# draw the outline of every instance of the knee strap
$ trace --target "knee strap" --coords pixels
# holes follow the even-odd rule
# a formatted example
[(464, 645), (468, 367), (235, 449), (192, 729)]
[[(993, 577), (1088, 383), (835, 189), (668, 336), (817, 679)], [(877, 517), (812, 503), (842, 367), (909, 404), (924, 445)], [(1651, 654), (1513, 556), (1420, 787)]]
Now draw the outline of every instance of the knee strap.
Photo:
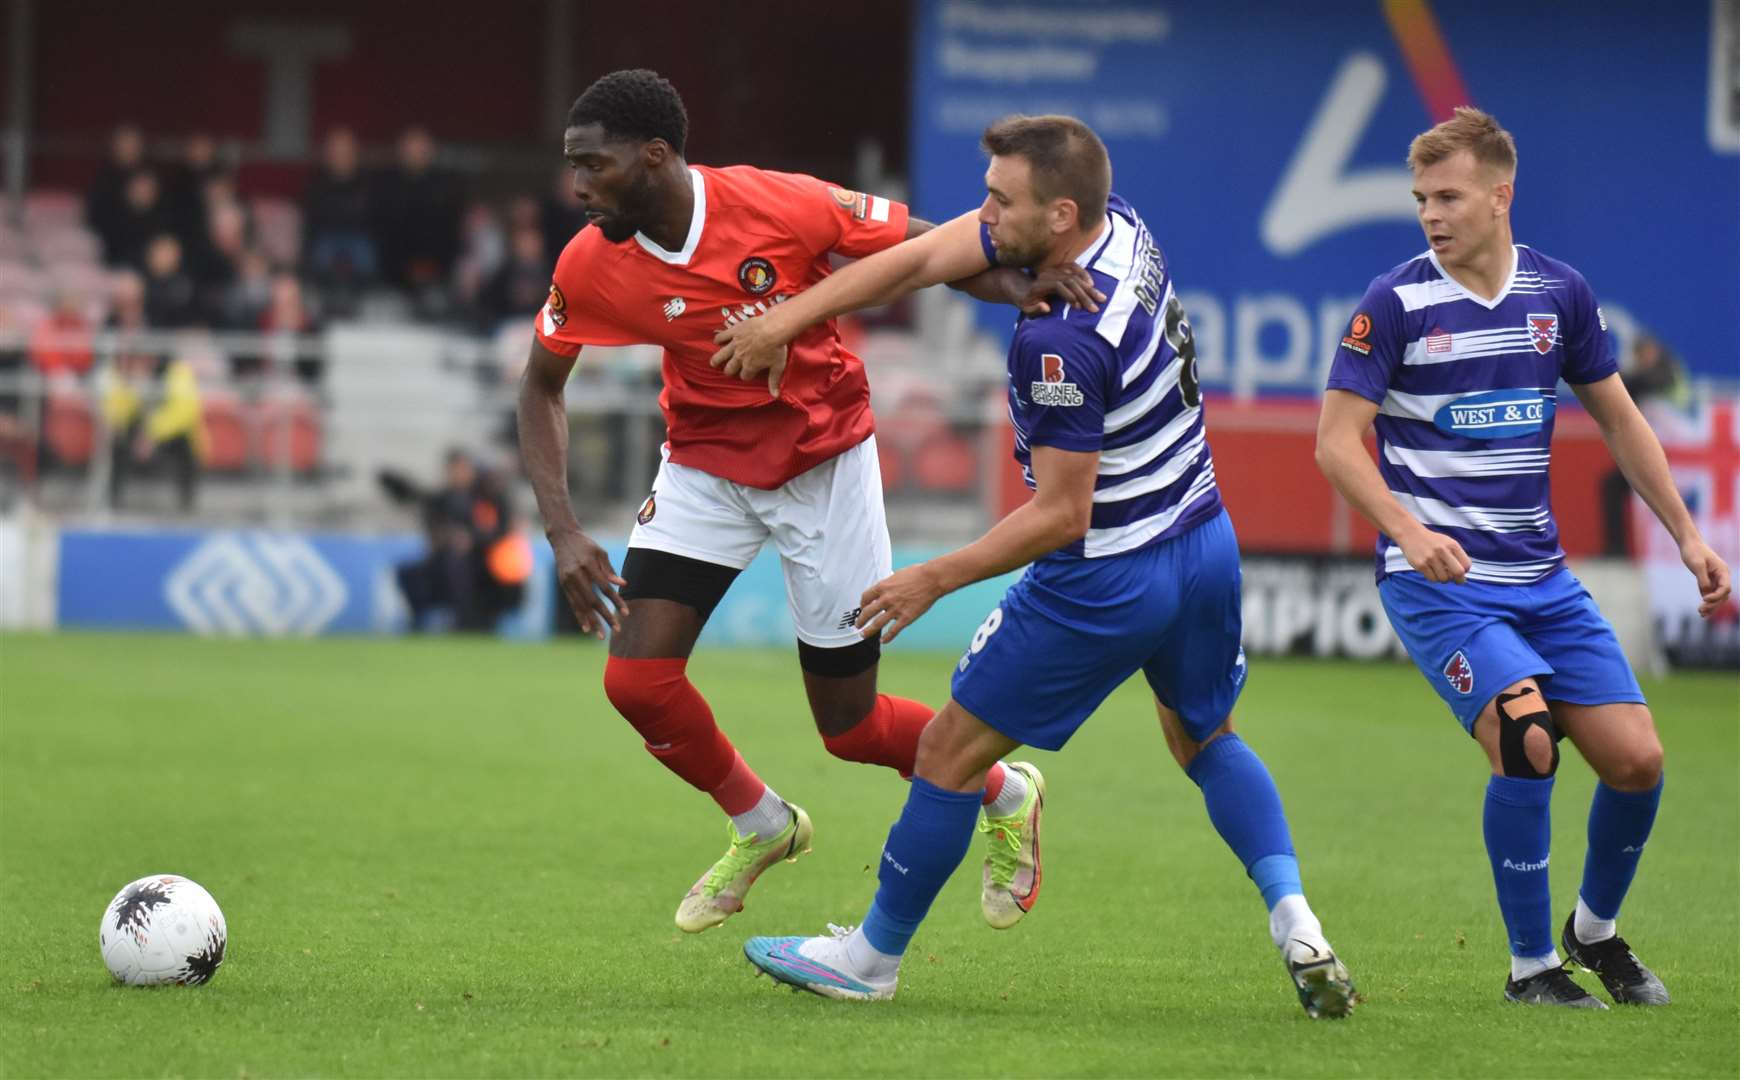
[[(1545, 779), (1555, 775), (1560, 759), (1558, 742), (1561, 737), (1544, 702), (1533, 687), (1526, 687), (1519, 692), (1498, 694), (1496, 701), (1496, 710), (1499, 720), (1499, 744), (1502, 767), (1506, 776), (1521, 779)], [(1537, 769), (1526, 752), (1525, 739), (1530, 727), (1539, 726), (1547, 735), (1551, 749), (1551, 761), (1545, 772)]]

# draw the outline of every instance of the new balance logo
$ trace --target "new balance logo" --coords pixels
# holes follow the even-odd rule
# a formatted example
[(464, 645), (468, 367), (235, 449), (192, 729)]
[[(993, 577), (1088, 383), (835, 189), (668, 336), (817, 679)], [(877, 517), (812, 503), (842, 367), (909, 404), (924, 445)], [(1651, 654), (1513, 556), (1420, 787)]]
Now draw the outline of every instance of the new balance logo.
[(1521, 872), (1531, 872), (1545, 870), (1548, 866), (1548, 858), (1544, 858), (1536, 863), (1527, 861), (1515, 862), (1507, 858), (1501, 864), (1503, 869)]
[(686, 310), (686, 302), (682, 297), (672, 299), (664, 305), (663, 312), (668, 322), (682, 315)]
[(856, 607), (845, 612), (838, 623), (836, 628), (842, 630), (850, 628), (854, 626), (862, 611), (862, 607)]

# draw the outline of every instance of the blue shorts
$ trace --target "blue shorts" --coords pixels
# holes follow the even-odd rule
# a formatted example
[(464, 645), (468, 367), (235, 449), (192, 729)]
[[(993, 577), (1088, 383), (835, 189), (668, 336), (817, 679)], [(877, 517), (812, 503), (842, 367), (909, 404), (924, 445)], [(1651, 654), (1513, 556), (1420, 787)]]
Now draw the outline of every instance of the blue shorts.
[(1611, 627), (1581, 584), (1569, 570), (1562, 567), (1544, 579), (1528, 585), (1479, 583), (1435, 584), (1416, 572), (1391, 573), (1379, 585), (1379, 593), (1390, 621), (1412, 659), (1469, 733), (1485, 705), (1505, 688), (1524, 678), (1535, 677), (1546, 700), (1588, 705), (1646, 701)]
[(1188, 531), (1125, 554), (1095, 559), (1045, 560), (1031, 566), (981, 625), (958, 664), (951, 689), (955, 701), (986, 724), (1021, 743), (1049, 750), (1059, 750), (1101, 702), (1139, 668), (1162, 703), (1179, 714), (1190, 737), (1201, 742), (1227, 719), (1244, 684), (1246, 671), (1242, 647), (1239, 554), (1230, 518), (1223, 512)]

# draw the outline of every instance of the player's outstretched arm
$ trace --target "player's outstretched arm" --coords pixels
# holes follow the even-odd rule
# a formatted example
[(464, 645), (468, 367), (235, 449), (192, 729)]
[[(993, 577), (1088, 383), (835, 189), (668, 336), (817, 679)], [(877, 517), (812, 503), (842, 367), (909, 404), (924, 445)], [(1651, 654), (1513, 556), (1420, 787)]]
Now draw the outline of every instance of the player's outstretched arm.
[(1574, 391), (1599, 426), (1605, 442), (1629, 485), (1641, 496), (1678, 545), (1682, 560), (1697, 580), (1701, 598), (1699, 614), (1707, 619), (1731, 594), (1730, 567), (1707, 545), (1672, 479), (1667, 459), (1655, 434), (1627, 392), (1618, 373), (1589, 384), (1571, 384)]
[(845, 266), (814, 286), (777, 305), (764, 315), (729, 326), (714, 338), (723, 347), (710, 358), (714, 367), (751, 379), (783, 362), (785, 346), (807, 327), (845, 313), (888, 303), (923, 287), (967, 278), (986, 269), (986, 259), (979, 241), (976, 213), (970, 212), (915, 237)]
[(1093, 494), (1099, 466), (1099, 451), (1071, 451), (1049, 446), (1034, 446), (1030, 463), (1036, 483), (1035, 497), (1002, 519), (978, 540), (949, 554), (900, 570), (868, 589), (862, 596), (858, 626), (865, 637), (879, 636), (886, 644), (931, 607), (938, 598), (964, 586), (1022, 567), (1085, 536), (1091, 523)]
[(1333, 487), (1364, 517), (1400, 546), (1411, 567), (1436, 583), (1464, 583), (1471, 561), (1456, 539), (1427, 528), (1394, 498), (1363, 442), (1377, 414), (1379, 405), (1351, 391), (1332, 389), (1325, 392), (1316, 444), (1315, 462)]
[(627, 583), (616, 574), (604, 549), (582, 531), (569, 500), (567, 482), (568, 427), (563, 390), (576, 358), (560, 356), (535, 340), (520, 384), (517, 408), (518, 431), (523, 464), (534, 493), (554, 553), (558, 579), (583, 631), (603, 639), (606, 624), (615, 632), (629, 609), (616, 590)]

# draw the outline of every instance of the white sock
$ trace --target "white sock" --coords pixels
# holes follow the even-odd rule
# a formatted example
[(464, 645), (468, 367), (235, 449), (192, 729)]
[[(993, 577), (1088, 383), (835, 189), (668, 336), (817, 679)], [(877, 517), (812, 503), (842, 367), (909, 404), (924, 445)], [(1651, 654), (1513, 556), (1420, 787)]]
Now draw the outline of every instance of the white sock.
[(1003, 784), (997, 797), (990, 803), (985, 805), (984, 810), (987, 817), (1005, 817), (1017, 812), (1026, 798), (1028, 790), (1027, 780), (1024, 774), (1005, 765)]
[(753, 833), (758, 834), (758, 840), (764, 842), (783, 830), (792, 820), (791, 810), (769, 785), (756, 804), (746, 812), (730, 816), (738, 837), (747, 837)]
[(1543, 956), (1530, 958), (1511, 956), (1511, 978), (1517, 982), (1547, 970), (1561, 965), (1561, 960), (1556, 949)]
[(1308, 939), (1322, 937), (1322, 926), (1302, 894), (1291, 894), (1281, 898), (1270, 913), (1269, 922), (1272, 941), (1278, 949), (1283, 947), (1288, 939), (1296, 936)]
[(1616, 936), (1616, 919), (1601, 919), (1593, 913), (1579, 895), (1574, 916), (1573, 932), (1576, 938), (1581, 944), (1592, 945)]
[(854, 930), (848, 937), (846, 943), (846, 955), (856, 974), (873, 980), (882, 981), (897, 975), (901, 959), (899, 955), (884, 953), (874, 948), (868, 941), (861, 927)]

